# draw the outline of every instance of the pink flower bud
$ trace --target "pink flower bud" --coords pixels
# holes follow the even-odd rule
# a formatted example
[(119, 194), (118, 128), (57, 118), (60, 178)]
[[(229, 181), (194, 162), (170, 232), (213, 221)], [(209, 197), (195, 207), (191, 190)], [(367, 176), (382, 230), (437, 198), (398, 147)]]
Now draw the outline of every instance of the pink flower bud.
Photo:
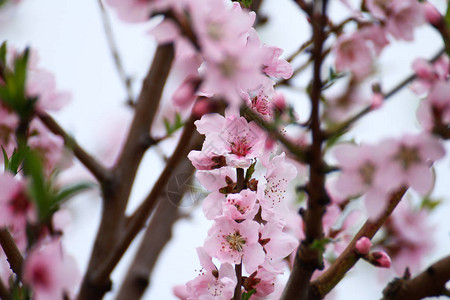
[(369, 254), (372, 244), (369, 238), (365, 237), (362, 237), (356, 242), (355, 247), (357, 252), (362, 255), (366, 255)]
[(390, 268), (391, 264), (391, 260), (387, 253), (383, 251), (376, 251), (371, 253), (370, 253), (368, 258), (370, 263), (377, 267), (388, 268)]
[(439, 26), (442, 22), (442, 16), (438, 10), (430, 3), (429, 2), (425, 2), (423, 3), (425, 14), (426, 20), (431, 24), (437, 26)]
[(371, 107), (372, 109), (376, 109), (380, 107), (382, 104), (384, 100), (384, 97), (382, 93), (374, 93), (372, 96), (372, 100)]

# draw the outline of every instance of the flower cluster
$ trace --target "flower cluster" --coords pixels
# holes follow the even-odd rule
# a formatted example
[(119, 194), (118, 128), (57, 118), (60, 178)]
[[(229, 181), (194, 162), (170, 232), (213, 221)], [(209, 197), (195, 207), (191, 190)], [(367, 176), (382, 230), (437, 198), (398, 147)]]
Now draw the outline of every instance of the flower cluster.
[[(0, 86), (4, 99), (0, 97), (0, 145), (3, 151), (4, 172), (0, 174), (0, 230), (10, 233), (21, 254), (25, 258), (21, 274), (13, 274), (6, 263), (7, 258), (4, 252), (0, 252), (1, 267), (0, 276), (4, 283), (9, 283), (8, 288), (19, 289), (18, 293), (26, 293), (32, 295), (33, 299), (59, 299), (72, 296), (81, 278), (73, 259), (63, 253), (60, 238), (63, 229), (53, 222), (59, 213), (54, 214), (56, 206), (57, 188), (50, 184), (50, 178), (55, 179), (57, 172), (68, 165), (64, 160), (64, 140), (50, 131), (36, 115), (48, 110), (59, 110), (69, 98), (67, 93), (57, 91), (53, 74), (37, 66), (37, 57), (34, 51), (21, 54), (3, 44), (1, 49), (7, 53), (2, 59), (2, 68), (0, 72)], [(15, 94), (9, 93), (12, 87), (16, 88)], [(21, 83), (24, 91), (19, 91)], [(20, 82), (20, 78), (27, 79)], [(16, 76), (21, 73), (23, 77)], [(17, 286), (21, 281), (23, 285)], [(23, 276), (18, 278), (13, 276)]]

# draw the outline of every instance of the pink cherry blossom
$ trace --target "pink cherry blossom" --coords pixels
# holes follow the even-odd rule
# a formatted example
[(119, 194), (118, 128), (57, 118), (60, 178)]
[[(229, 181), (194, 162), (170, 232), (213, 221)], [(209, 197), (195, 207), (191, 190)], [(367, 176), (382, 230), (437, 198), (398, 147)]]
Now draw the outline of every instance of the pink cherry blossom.
[(389, 6), (389, 16), (387, 20), (386, 28), (388, 32), (392, 34), (396, 39), (400, 39), (404, 40), (409, 41), (413, 40), (414, 35), (413, 31), (415, 27), (422, 25), (425, 21), (424, 11), (422, 5), (418, 1), (414, 0), (393, 0)]
[(381, 170), (384, 164), (384, 152), (378, 146), (368, 145), (363, 145), (359, 146), (347, 144), (335, 147), (334, 154), (338, 161), (341, 171), (333, 187), (338, 196), (345, 198), (354, 197), (360, 195), (365, 194), (365, 204), (370, 217), (376, 217), (381, 213), (385, 206), (385, 201), (390, 190), (377, 182), (375, 179), (382, 176)]
[(421, 104), (418, 111), (418, 118), (422, 125), (426, 130), (431, 131), (435, 125), (440, 124), (450, 124), (450, 82), (443, 82), (439, 81), (431, 90), (427, 98)]
[(441, 14), (436, 8), (434, 5), (427, 1), (424, 1), (422, 5), (423, 5), (424, 9), (425, 17), (428, 23), (433, 24), (431, 25), (439, 26), (443, 20), (443, 16)]
[(289, 182), (296, 177), (297, 173), (295, 166), (285, 161), (285, 153), (282, 153), (271, 160), (268, 166), (267, 171), (265, 176), (258, 181), (258, 197), (262, 210), (262, 216), (264, 220), (268, 221), (281, 222), (287, 214), (289, 210), (287, 205), (285, 202), (285, 195)]
[(237, 281), (235, 272), (233, 268), (230, 264), (225, 263), (221, 265), (219, 270), (213, 263), (211, 257), (207, 254), (203, 248), (197, 248), (197, 251), (203, 271), (197, 278), (187, 283), (185, 290), (180, 288), (177, 289), (177, 296), (182, 299), (193, 300), (201, 299), (206, 300), (214, 299), (221, 300), (228, 300), (233, 297), (235, 285)]
[(372, 55), (370, 49), (363, 36), (359, 33), (355, 33), (350, 35), (343, 35), (339, 37), (335, 46), (334, 50), (336, 57), (335, 65), (338, 72), (351, 71), (355, 76), (359, 78), (367, 76), (372, 71)]
[(255, 297), (258, 299), (269, 295), (273, 293), (275, 289), (275, 283), (276, 275), (273, 273), (261, 267), (256, 271), (254, 272), (244, 280), (244, 288), (248, 291), (255, 289), (255, 294), (251, 297)]
[(26, 223), (36, 221), (37, 216), (36, 213), (35, 208), (31, 200), (27, 194), (25, 183), (24, 181), (19, 181), (10, 174), (8, 173), (0, 174), (0, 226), (3, 227), (7, 226), (15, 232), (25, 231)]
[(229, 194), (226, 198), (225, 202), (223, 202), (223, 215), (233, 220), (242, 220), (246, 219), (248, 220), (252, 220), (258, 212), (259, 206), (256, 202), (256, 193), (252, 191), (246, 189), (237, 194)]
[(435, 62), (431, 63), (424, 59), (420, 58), (414, 60), (412, 67), (416, 73), (417, 79), (412, 83), (411, 88), (415, 93), (420, 95), (428, 91), (437, 83), (446, 80), (448, 76), (450, 68), (450, 61), (447, 55), (445, 54)]
[(143, 22), (148, 20), (155, 9), (160, 9), (166, 6), (165, 1), (157, 0), (106, 0), (106, 3), (110, 6), (116, 11), (117, 15), (122, 21), (131, 22)]
[(365, 255), (369, 254), (372, 244), (370, 240), (366, 237), (362, 237), (356, 242), (355, 247), (356, 251), (361, 255)]
[(32, 250), (26, 259), (23, 274), (24, 283), (28, 284), (32, 288), (33, 294), (33, 299), (40, 300), (58, 300), (63, 299), (64, 293), (70, 297), (75, 290), (80, 281), (81, 277), (74, 260), (69, 256), (63, 253), (60, 241), (54, 240), (49, 243), (44, 245), (39, 245)]
[(377, 174), (375, 179), (378, 183), (378, 185), (383, 187), (388, 190), (396, 189), (404, 185), (409, 186), (421, 195), (427, 194), (432, 189), (434, 178), (431, 168), (432, 163), (444, 156), (445, 151), (440, 141), (428, 134), (423, 133), (418, 135), (406, 135), (399, 139), (389, 139), (382, 142), (380, 146), (387, 157), (381, 171)]
[(242, 262), (247, 272), (252, 273), (264, 262), (265, 256), (262, 246), (258, 242), (258, 234), (260, 225), (254, 221), (248, 220), (238, 223), (225, 217), (221, 217), (216, 219), (212, 227), (209, 231), (204, 246), (205, 251), (211, 256), (217, 258), (223, 263), (238, 264)]

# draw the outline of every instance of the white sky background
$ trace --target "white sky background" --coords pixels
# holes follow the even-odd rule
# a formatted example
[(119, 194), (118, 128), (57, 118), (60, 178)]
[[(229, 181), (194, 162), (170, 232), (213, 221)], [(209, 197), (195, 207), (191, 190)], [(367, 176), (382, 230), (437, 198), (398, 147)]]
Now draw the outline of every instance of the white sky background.
[[(125, 99), (125, 91), (117, 75), (105, 37), (97, 0), (22, 0), (21, 4), (8, 16), (0, 13), (0, 41), (7, 39), (9, 44), (21, 48), (28, 45), (37, 50), (41, 59), (39, 65), (56, 73), (58, 89), (72, 91), (72, 102), (54, 116), (89, 152), (97, 154), (102, 145), (107, 147), (111, 141), (100, 140), (102, 129), (110, 127), (115, 118), (122, 115)], [(155, 270), (146, 299), (173, 299), (171, 287), (193, 279), (199, 266), (195, 248), (202, 245), (210, 224), (197, 208), (191, 219), (182, 220), (175, 226), (174, 239), (165, 250)], [(351, 133), (357, 141), (375, 141), (385, 136), (397, 136), (404, 132), (418, 131), (418, 125), (415, 116), (418, 100), (409, 90), (405, 90), (387, 103), (383, 108), (361, 121)], [(289, 55), (308, 37), (309, 27), (291, 0), (264, 0), (263, 12), (275, 13), (268, 25), (261, 29), (260, 37), (264, 42), (284, 48)], [(384, 89), (387, 90), (411, 72), (410, 63), (415, 56), (431, 57), (441, 45), (438, 37), (432, 29), (422, 28), (416, 32), (417, 39), (415, 43), (398, 43), (384, 52), (381, 58), (380, 75)], [(138, 93), (141, 79), (147, 70), (154, 50), (154, 41), (146, 33), (150, 25), (130, 25), (119, 22), (112, 14), (113, 28), (126, 71), (134, 80), (134, 92)], [(100, 201), (97, 195), (91, 195), (74, 199), (69, 205), (72, 221), (65, 238), (67, 248), (77, 259), (81, 269), (85, 270), (99, 218)], [(437, 165), (438, 174), (448, 174), (437, 178), (435, 195), (445, 197), (446, 203), (433, 213), (433, 222), (437, 225), (435, 234), (438, 244), (434, 253), (424, 261), (427, 265), (450, 252), (450, 230), (449, 175), (450, 159), (446, 158)], [(340, 285), (335, 299), (380, 299), (382, 285), (372, 267), (362, 262), (357, 264), (357, 269), (364, 272), (349, 275)], [(158, 175), (154, 170), (162, 167), (161, 160), (152, 152), (145, 156), (144, 167), (140, 169), (132, 197), (132, 207), (145, 196)], [(127, 255), (114, 274), (114, 278), (119, 279), (131, 257)], [(332, 1), (331, 12), (343, 11), (338, 1)], [(437, 0), (436, 4), (443, 10), (445, 0)], [(299, 105), (299, 115), (310, 113)], [(310, 72), (300, 78), (308, 79)], [(293, 93), (288, 93), (288, 97), (293, 97)]]

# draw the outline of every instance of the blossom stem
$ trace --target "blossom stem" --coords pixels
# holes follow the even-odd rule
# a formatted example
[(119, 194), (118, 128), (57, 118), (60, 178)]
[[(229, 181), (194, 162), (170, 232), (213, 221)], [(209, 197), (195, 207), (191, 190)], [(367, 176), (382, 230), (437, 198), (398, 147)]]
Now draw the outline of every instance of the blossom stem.
[(383, 291), (383, 296), (382, 300), (402, 300), (406, 299), (411, 300), (417, 300), (429, 297), (444, 295), (449, 292), (445, 288), (446, 282), (450, 280), (450, 255), (429, 266), (425, 271), (424, 271), (412, 279), (397, 278), (392, 281), (388, 285)]
[(242, 263), (235, 265), (235, 270), (237, 279), (237, 283), (235, 289), (233, 300), (241, 300), (242, 298)]
[(347, 271), (351, 269), (360, 257), (355, 251), (355, 247), (356, 243), (360, 238), (365, 237), (371, 239), (386, 221), (402, 198), (407, 189), (402, 187), (400, 190), (392, 194), (385, 210), (379, 218), (373, 221), (367, 220), (359, 231), (341, 254), (336, 260), (324, 273), (311, 283), (311, 289), (312, 299), (321, 299), (337, 285), (345, 275)]

